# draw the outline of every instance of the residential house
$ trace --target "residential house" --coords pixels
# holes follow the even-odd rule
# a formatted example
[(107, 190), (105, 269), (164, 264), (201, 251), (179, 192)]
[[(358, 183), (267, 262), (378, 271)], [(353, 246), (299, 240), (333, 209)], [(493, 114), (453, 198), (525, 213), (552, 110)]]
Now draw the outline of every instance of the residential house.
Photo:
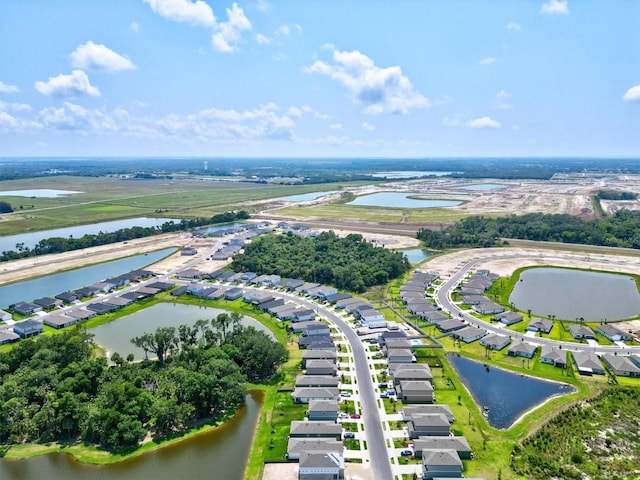
[(559, 368), (566, 368), (566, 359), (567, 353), (566, 351), (556, 347), (548, 345), (542, 345), (541, 349), (540, 358), (541, 362), (553, 365)]
[(304, 332), (305, 335), (329, 335), (330, 331), (329, 326), (320, 322), (310, 321), (312, 322), (302, 322), (308, 324)]
[(426, 414), (414, 415), (407, 423), (407, 431), (410, 439), (415, 439), (421, 436), (449, 436), (450, 432), (450, 423), (444, 414), (437, 413), (435, 414)]
[(41, 312), (43, 310), (41, 306), (31, 303), (23, 302), (19, 302), (9, 306), (9, 308), (19, 314), (24, 315), (31, 315), (35, 313)]
[(531, 320), (527, 327), (527, 331), (540, 332), (548, 334), (551, 330), (553, 326), (553, 321), (545, 319), (540, 318), (536, 318)]
[(341, 451), (323, 452), (311, 452), (305, 451), (300, 454), (298, 472), (298, 480), (344, 480), (345, 464), (344, 457)]
[(490, 302), (486, 303), (487, 302), (474, 305), (473, 304), (472, 308), (476, 313), (484, 315), (490, 314), (494, 314), (504, 312), (504, 308), (497, 304)]
[(318, 286), (313, 292), (313, 296), (320, 301), (326, 301), (329, 296), (335, 295), (339, 292), (335, 287), (327, 286)]
[(73, 317), (62, 314), (52, 314), (45, 316), (43, 322), (47, 325), (59, 329), (67, 327), (77, 323), (79, 321), (78, 318)]
[(412, 381), (431, 381), (433, 377), (430, 369), (414, 369), (405, 368), (398, 370), (394, 371), (393, 376), (393, 382), (394, 386), (398, 386), (401, 382)]
[(449, 405), (445, 404), (417, 404), (415, 405), (405, 405), (401, 412), (403, 421), (410, 421), (415, 415), (428, 414), (444, 414), (450, 423), (454, 423), (455, 418)]
[(71, 292), (63, 292), (54, 296), (56, 298), (62, 301), (66, 304), (70, 304), (74, 302), (78, 299), (77, 295)]
[(307, 360), (305, 368), (305, 375), (337, 375), (337, 367), (334, 361), (328, 360)]
[(331, 351), (319, 350), (305, 350), (302, 355), (302, 369), (306, 368), (308, 360), (330, 360), (334, 365), (337, 361), (337, 353), (335, 350)]
[(393, 349), (387, 353), (387, 361), (389, 364), (394, 363), (410, 363), (415, 362), (415, 358), (412, 351), (408, 349)]
[(298, 344), (300, 349), (306, 349), (310, 346), (317, 343), (329, 344), (333, 345), (333, 349), (335, 350), (335, 345), (332, 337), (328, 334), (324, 335), (305, 336), (298, 339)]
[(86, 286), (88, 287), (84, 287), (74, 290), (73, 292), (77, 297), (79, 299), (91, 297), (96, 295), (101, 291), (91, 286)]
[(432, 384), (428, 381), (403, 381), (395, 388), (398, 399), (401, 399), (403, 403), (433, 403), (435, 398)]
[(337, 376), (306, 375), (300, 375), (296, 377), (295, 387), (314, 387), (333, 388), (337, 388), (339, 384), (339, 380)]
[(495, 334), (491, 334), (484, 337), (480, 340), (480, 344), (490, 349), (495, 350), (501, 350), (508, 345), (512, 341), (509, 337), (502, 335)]
[(0, 321), (5, 322), (12, 320), (12, 314), (3, 310), (0, 309)]
[(15, 323), (13, 326), (13, 332), (18, 335), (22, 338), (26, 338), (31, 337), (37, 335), (43, 331), (43, 325), (40, 321), (33, 319), (28, 319), (23, 321)]
[(583, 375), (589, 375), (596, 374), (605, 375), (605, 370), (596, 354), (592, 352), (581, 351), (571, 352), (572, 357), (579, 373)]
[(309, 403), (309, 407), (307, 411), (307, 416), (309, 421), (331, 421), (335, 422), (337, 419), (339, 411), (338, 402), (335, 400), (311, 400)]
[(510, 311), (506, 311), (494, 316), (493, 319), (494, 320), (504, 324), (508, 326), (522, 321), (523, 320), (523, 316), (516, 312)]
[(0, 345), (11, 343), (16, 341), (20, 339), (20, 336), (7, 328), (2, 328), (4, 329), (0, 329)]
[(292, 421), (290, 427), (290, 437), (331, 438), (336, 439), (341, 436), (343, 429), (341, 424), (324, 421)]
[(463, 328), (467, 325), (462, 320), (455, 318), (450, 319), (446, 320), (437, 323), (436, 327), (443, 333), (449, 333)]
[(84, 320), (95, 317), (97, 314), (96, 312), (88, 310), (82, 307), (77, 307), (79, 308), (74, 308), (65, 312), (65, 315), (70, 317), (75, 318), (79, 321)]
[(417, 315), (422, 319), (427, 321), (431, 323), (439, 324), (449, 319), (449, 317), (439, 311), (435, 311), (431, 312), (427, 311), (421, 313)]
[(300, 308), (293, 312), (294, 316), (292, 320), (297, 322), (314, 320), (316, 314), (314, 310), (304, 308)]
[(331, 452), (343, 452), (344, 448), (342, 442), (334, 439), (322, 438), (290, 437), (288, 441), (287, 456), (287, 460), (298, 460), (303, 452), (312, 452), (316, 453)]
[(199, 279), (202, 277), (203, 273), (200, 271), (196, 269), (190, 268), (191, 269), (186, 269), (180, 272), (178, 272), (177, 276), (178, 278), (187, 279)]
[(384, 349), (388, 352), (395, 349), (411, 349), (412, 345), (411, 341), (405, 336), (401, 336), (396, 338), (390, 338), (384, 342)]
[(601, 356), (602, 359), (609, 368), (618, 376), (635, 377), (640, 377), (640, 367), (633, 362), (629, 357), (607, 353)]
[(339, 301), (348, 299), (353, 297), (350, 294), (346, 293), (336, 293), (332, 295), (328, 295), (325, 300), (329, 303), (333, 305), (337, 303)]
[(360, 313), (360, 318), (363, 323), (369, 328), (373, 329), (378, 328), (383, 328), (387, 326), (387, 322), (385, 318), (384, 314), (374, 309), (366, 309)]
[(296, 387), (292, 395), (294, 403), (308, 403), (312, 400), (339, 400), (339, 396), (340, 392), (338, 388), (308, 387)]
[(193, 247), (189, 246), (186, 246), (181, 249), (181, 255), (184, 256), (193, 256), (197, 254), (197, 250)]
[(516, 357), (522, 357), (530, 359), (535, 355), (538, 346), (523, 341), (512, 344), (507, 351), (508, 355)]
[(423, 450), (422, 454), (423, 480), (432, 480), (439, 477), (448, 478), (456, 477), (461, 479), (462, 475), (463, 465), (456, 451), (452, 449), (431, 449), (427, 450)]
[(569, 327), (569, 331), (575, 339), (591, 339), (595, 340), (596, 336), (595, 332), (587, 326), (580, 324), (571, 324)]
[(233, 287), (235, 288), (231, 288), (224, 293), (224, 298), (231, 301), (235, 300), (239, 298), (243, 295), (243, 289), (238, 287)]
[(468, 326), (461, 329), (454, 331), (451, 336), (456, 339), (463, 341), (466, 343), (470, 343), (482, 338), (488, 333), (485, 329)]
[(287, 279), (282, 279), (280, 282), (280, 286), (284, 288), (288, 291), (293, 291), (304, 284), (305, 282), (302, 280), (285, 278)]
[(483, 303), (490, 303), (490, 301), (487, 297), (480, 295), (468, 295), (463, 297), (462, 303), (465, 305), (479, 305)]
[(596, 327), (596, 331), (604, 336), (608, 339), (613, 342), (630, 340), (631, 336), (620, 329), (612, 325), (608, 324), (604, 324)]
[(33, 303), (40, 306), (45, 310), (50, 310), (59, 307), (63, 305), (63, 301), (55, 298), (48, 297), (45, 297), (34, 300)]
[(423, 450), (445, 449), (451, 449), (455, 450), (461, 459), (468, 459), (472, 458), (472, 450), (465, 436), (451, 436), (447, 437), (437, 436), (421, 436), (414, 440), (414, 454), (416, 458), (422, 458), (422, 454)]

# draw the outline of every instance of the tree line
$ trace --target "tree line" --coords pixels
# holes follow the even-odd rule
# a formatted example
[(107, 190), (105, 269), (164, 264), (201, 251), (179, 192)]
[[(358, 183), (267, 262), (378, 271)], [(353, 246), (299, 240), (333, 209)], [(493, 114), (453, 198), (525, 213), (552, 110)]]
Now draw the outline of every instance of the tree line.
[(640, 211), (620, 210), (613, 215), (598, 219), (586, 220), (567, 214), (547, 214), (535, 213), (492, 218), (481, 216), (469, 217), (439, 231), (420, 229), (417, 234), (417, 238), (425, 242), (426, 246), (430, 248), (441, 249), (463, 247), (489, 247), (497, 245), (501, 239), (506, 238), (617, 247), (640, 248)]
[(124, 451), (135, 448), (150, 434), (158, 438), (181, 432), (201, 419), (213, 419), (233, 413), (244, 401), (246, 380), (257, 382), (270, 379), (287, 358), (288, 353), (284, 347), (254, 328), (240, 325), (238, 316), (224, 313), (210, 321), (201, 319), (194, 326), (164, 327), (131, 340), (157, 355), (157, 360), (136, 362), (131, 354), (125, 359), (117, 353), (112, 354), (112, 365), (104, 358), (95, 358), (92, 336), (79, 326), (57, 335), (43, 336), (18, 343), (10, 351), (0, 354), (0, 442), (6, 446), (28, 442), (88, 442), (113, 451)]
[(385, 284), (390, 280), (398, 277), (410, 269), (410, 264), (401, 252), (395, 252), (367, 241), (360, 234), (352, 234), (340, 239), (333, 231), (322, 233), (315, 237), (309, 236), (303, 238), (290, 233), (283, 235), (270, 234), (259, 237), (246, 246), (244, 252), (235, 256), (230, 268), (239, 271), (250, 271), (260, 274), (275, 274), (285, 277), (326, 284), (359, 293), (372, 286)]
[(78, 238), (68, 237), (70, 238), (55, 237), (44, 239), (39, 242), (32, 249), (19, 242), (16, 246), (16, 250), (4, 251), (0, 255), (0, 262), (49, 254), (59, 253), (115, 243), (167, 233), (188, 230), (212, 224), (232, 222), (231, 221), (249, 219), (249, 214), (243, 210), (236, 212), (228, 212), (215, 215), (211, 218), (204, 218), (184, 219), (179, 222), (170, 221), (164, 222), (160, 227), (133, 227), (120, 229), (113, 232), (100, 232), (96, 234), (87, 234)]

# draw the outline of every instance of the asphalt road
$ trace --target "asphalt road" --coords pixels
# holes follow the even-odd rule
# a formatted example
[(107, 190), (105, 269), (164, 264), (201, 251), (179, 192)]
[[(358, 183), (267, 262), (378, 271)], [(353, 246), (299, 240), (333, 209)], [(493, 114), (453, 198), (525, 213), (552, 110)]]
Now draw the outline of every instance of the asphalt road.
[[(477, 265), (492, 259), (494, 257), (485, 257), (485, 258), (473, 260), (466, 264), (448, 279), (445, 283), (441, 285), (437, 293), (437, 301), (444, 310), (448, 311), (455, 317), (463, 319), (469, 324), (486, 329), (489, 333), (493, 333), (510, 336), (514, 340), (524, 340), (535, 345), (546, 345), (553, 346), (572, 351), (584, 351), (593, 352), (597, 354), (610, 353), (631, 353), (640, 354), (640, 347), (626, 346), (628, 347), (621, 347), (617, 345), (597, 346), (593, 346), (586, 344), (571, 342), (566, 342), (540, 337), (530, 337), (514, 331), (497, 327), (490, 323), (480, 320), (473, 316), (466, 313), (451, 301), (451, 293), (456, 286), (465, 276), (470, 271)], [(494, 258), (509, 258), (504, 256), (497, 256)]]

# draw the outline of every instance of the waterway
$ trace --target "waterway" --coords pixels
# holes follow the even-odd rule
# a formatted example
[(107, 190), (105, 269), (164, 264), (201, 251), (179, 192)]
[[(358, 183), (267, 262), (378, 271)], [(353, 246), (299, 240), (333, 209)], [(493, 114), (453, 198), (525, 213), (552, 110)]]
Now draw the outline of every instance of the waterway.
[(411, 264), (417, 264), (421, 262), (433, 254), (428, 251), (429, 250), (423, 249), (411, 249), (409, 250), (402, 250), (403, 255), (408, 259)]
[(85, 225), (40, 231), (0, 237), (0, 252), (16, 250), (16, 245), (21, 244), (31, 249), (37, 245), (41, 240), (51, 238), (80, 238), (86, 234), (93, 235), (101, 232), (110, 233), (124, 228), (141, 227), (159, 227), (163, 224), (170, 221), (179, 222), (180, 220), (164, 218), (157, 218), (139, 217), (128, 219), (111, 221)]
[(65, 272), (49, 275), (26, 281), (11, 284), (0, 287), (0, 310), (20, 301), (29, 302), (38, 298), (56, 295), (63, 292), (72, 290), (138, 269), (146, 267), (158, 261), (175, 252), (175, 247), (125, 258)]
[(336, 193), (340, 193), (342, 191), (331, 190), (333, 191), (315, 192), (310, 193), (288, 196), (282, 197), (274, 199), (275, 200), (287, 201), (292, 202), (297, 202), (312, 201), (324, 196)]
[(450, 207), (459, 205), (463, 202), (456, 200), (422, 199), (408, 198), (411, 196), (422, 195), (418, 193), (382, 192), (373, 194), (360, 196), (348, 203), (348, 205), (361, 206), (382, 207), (405, 208), (435, 208)]
[(112, 480), (116, 479), (137, 480), (176, 480), (187, 476), (194, 479), (229, 480), (242, 480), (249, 456), (263, 398), (261, 392), (250, 392), (246, 397), (246, 403), (231, 420), (219, 428), (184, 440), (121, 463), (97, 466), (77, 462), (70, 456), (62, 453), (46, 455), (20, 460), (0, 459), (0, 479), (95, 480)]
[[(94, 342), (106, 349), (109, 357), (113, 352), (117, 352), (125, 359), (131, 352), (136, 359), (144, 359), (144, 351), (136, 347), (131, 343), (131, 339), (146, 333), (153, 333), (158, 327), (178, 326), (184, 324), (191, 326), (199, 319), (203, 319), (209, 321), (221, 313), (230, 313), (222, 309), (192, 305), (167, 303), (160, 303), (150, 307), (89, 330), (89, 332), (95, 335)], [(276, 340), (271, 331), (258, 321), (245, 315), (240, 323), (244, 326), (251, 326), (268, 334), (272, 339)]]
[(618, 274), (545, 267), (528, 269), (523, 271), (510, 296), (509, 301), (522, 311), (531, 310), (535, 315), (544, 316), (553, 315), (558, 319), (572, 320), (583, 318), (588, 321), (617, 320), (632, 317), (640, 314), (640, 296), (635, 281), (631, 276)]
[(489, 424), (493, 427), (499, 429), (506, 429), (512, 426), (519, 417), (529, 410), (554, 396), (571, 393), (576, 390), (570, 385), (521, 375), (497, 368), (492, 365), (487, 369), (483, 363), (453, 354), (448, 354), (447, 357), (460, 379), (470, 392), (476, 403), (481, 410), (486, 407), (485, 415)]
[(0, 196), (13, 196), (35, 198), (56, 198), (75, 194), (84, 193), (79, 191), (62, 190), (54, 189), (25, 189), (19, 190), (0, 191)]

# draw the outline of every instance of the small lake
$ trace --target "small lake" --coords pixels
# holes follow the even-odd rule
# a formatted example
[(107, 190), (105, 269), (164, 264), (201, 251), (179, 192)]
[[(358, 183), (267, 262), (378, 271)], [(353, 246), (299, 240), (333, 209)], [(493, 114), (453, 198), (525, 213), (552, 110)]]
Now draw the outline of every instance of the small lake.
[(14, 196), (34, 198), (56, 198), (75, 194), (84, 193), (79, 191), (60, 190), (54, 189), (25, 189), (23, 190), (0, 191), (0, 196)]
[(437, 177), (450, 175), (456, 172), (446, 171), (390, 171), (388, 172), (377, 172), (371, 175), (372, 177), (379, 178), (397, 179), (416, 178), (426, 177), (433, 176)]
[(451, 207), (459, 205), (463, 202), (456, 200), (422, 199), (409, 198), (410, 196), (425, 195), (420, 193), (381, 192), (373, 194), (360, 196), (346, 204), (357, 206), (385, 207), (400, 208), (436, 208)]
[(408, 259), (411, 264), (417, 264), (421, 262), (434, 254), (425, 249), (411, 249), (409, 250), (402, 250), (403, 255)]
[(470, 392), (479, 408), (489, 407), (486, 417), (491, 426), (498, 429), (506, 429), (512, 426), (518, 418), (527, 411), (540, 404), (551, 397), (574, 392), (576, 390), (570, 385), (547, 381), (536, 378), (521, 375), (497, 368), (491, 365), (488, 372), (483, 363), (453, 354), (447, 354), (447, 358), (463, 383)]
[(317, 192), (281, 197), (274, 199), (275, 200), (287, 201), (292, 202), (297, 202), (312, 201), (324, 196), (337, 193), (343, 192), (341, 191), (332, 190), (334, 191)]
[(60, 273), (49, 275), (26, 281), (14, 283), (0, 287), (0, 309), (4, 309), (13, 304), (22, 301), (28, 302), (43, 297), (54, 296), (65, 291), (74, 290), (94, 283), (138, 269), (143, 268), (157, 262), (175, 252), (177, 248), (169, 248), (161, 250), (134, 256)]
[(511, 294), (509, 301), (522, 311), (530, 310), (540, 316), (554, 315), (558, 319), (572, 320), (583, 318), (588, 321), (617, 320), (632, 317), (640, 314), (640, 296), (634, 280), (631, 276), (618, 274), (575, 270), (563, 268), (532, 268), (523, 271)]
[[(157, 328), (172, 326), (177, 327), (182, 324), (187, 324), (191, 326), (199, 319), (211, 320), (221, 313), (229, 313), (225, 310), (216, 308), (182, 304), (160, 303), (148, 308), (99, 326), (88, 331), (95, 335), (94, 342), (108, 350), (108, 358), (114, 352), (118, 352), (123, 358), (132, 352), (137, 360), (144, 359), (144, 351), (136, 347), (131, 343), (131, 339), (146, 333), (153, 333)], [(244, 316), (241, 323), (245, 326), (251, 326), (266, 333), (275, 340), (274, 336), (269, 329), (253, 318)]]
[(231, 420), (219, 428), (190, 438), (142, 455), (127, 461), (109, 465), (91, 465), (78, 462), (68, 455), (61, 453), (40, 456), (19, 460), (0, 459), (0, 479), (95, 480), (111, 480), (115, 479), (138, 480), (175, 480), (187, 476), (198, 479), (211, 479), (242, 480), (250, 453), (255, 430), (263, 399), (261, 392), (251, 392), (245, 397), (246, 403)]
[(508, 186), (501, 184), (495, 184), (487, 183), (485, 184), (476, 184), (461, 186), (456, 188), (461, 190), (482, 191), (487, 191), (497, 189), (502, 189)]
[(249, 224), (243, 223), (229, 223), (227, 224), (214, 226), (210, 226), (200, 230), (204, 234), (214, 235), (221, 231), (237, 229), (247, 226)]
[(172, 220), (177, 223), (181, 221), (176, 219), (140, 217), (136, 218), (104, 222), (73, 227), (69, 227), (0, 237), (0, 252), (16, 250), (16, 244), (23, 243), (25, 247), (32, 248), (42, 240), (55, 237), (64, 238), (80, 238), (87, 234), (110, 233), (124, 228), (141, 227), (159, 227), (163, 224)]

